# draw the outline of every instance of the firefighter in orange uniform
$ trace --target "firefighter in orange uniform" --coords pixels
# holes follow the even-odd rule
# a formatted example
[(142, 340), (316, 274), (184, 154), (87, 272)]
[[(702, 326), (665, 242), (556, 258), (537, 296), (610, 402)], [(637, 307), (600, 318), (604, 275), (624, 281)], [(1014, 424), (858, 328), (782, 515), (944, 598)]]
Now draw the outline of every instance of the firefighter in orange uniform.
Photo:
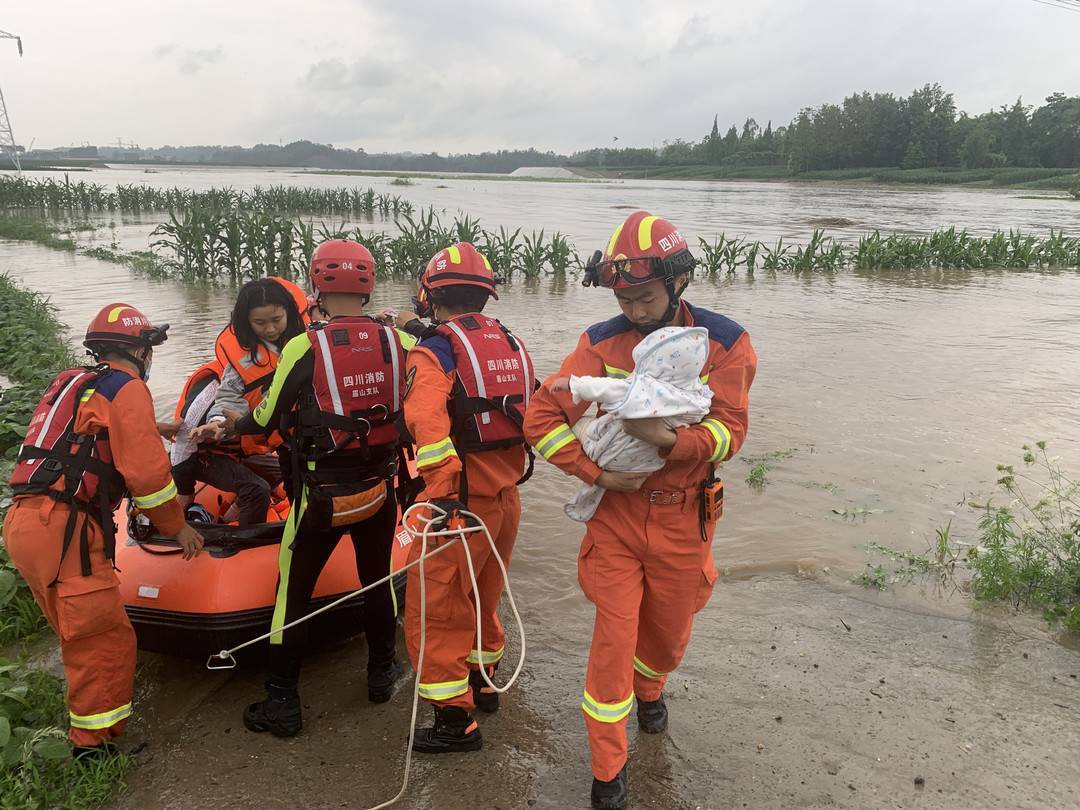
[[(370, 585), (390, 574), (392, 546), (397, 525), (397, 506), (394, 479), (399, 470), (401, 437), (398, 428), (405, 382), (405, 353), (396, 331), (363, 314), (377, 283), (375, 262), (368, 248), (349, 239), (323, 241), (313, 252), (308, 273), (326, 320), (293, 338), (283, 348), (265, 398), (247, 415), (227, 410), (223, 434), (265, 435), (279, 427), (287, 438), (291, 509), (280, 543), (278, 588), (270, 629), (279, 630), (308, 612), (316, 583), (329, 558), (345, 533), (350, 534), (360, 581)], [(247, 705), (242, 717), (247, 729), (289, 738), (302, 730), (302, 709), (298, 688), (308, 624), (302, 624), (271, 636), (266, 699)], [(368, 648), (368, 699), (375, 704), (389, 701), (402, 669), (395, 659), (396, 618), (390, 582), (365, 593), (363, 626)]]
[(597, 610), (582, 703), (592, 758), (594, 807), (624, 808), (628, 796), (626, 720), (636, 699), (639, 728), (646, 733), (660, 733), (667, 729), (668, 714), (663, 692), (666, 678), (680, 663), (690, 636), (693, 617), (709, 600), (717, 574), (711, 551), (712, 535), (721, 510), (722, 489), (714, 468), (739, 450), (747, 434), (749, 393), (756, 369), (756, 356), (744, 328), (725, 317), (681, 300), (695, 262), (680, 231), (664, 220), (638, 210), (613, 233), (604, 255), (597, 251), (587, 268), (584, 284), (612, 288), (623, 314), (588, 328), (557, 374), (626, 377), (633, 369), (632, 351), (645, 335), (663, 326), (697, 326), (709, 329), (710, 356), (700, 375), (714, 393), (710, 414), (698, 425), (673, 429), (659, 419), (624, 421), (625, 431), (656, 446), (666, 465), (650, 475), (603, 471), (587, 457), (571, 429), (590, 403), (574, 404), (571, 395), (549, 381), (534, 395), (525, 420), (525, 433), (539, 453), (562, 470), (608, 490), (587, 527), (578, 558), (579, 584)]
[(74, 756), (92, 758), (116, 752), (111, 740), (120, 735), (131, 712), (137, 641), (124, 609), (113, 564), (115, 543), (113, 513), (126, 493), (163, 534), (174, 537), (189, 560), (202, 548), (202, 537), (184, 522), (168, 459), (158, 434), (151, 395), (146, 385), (154, 348), (166, 340), (167, 323), (156, 327), (136, 308), (119, 302), (105, 307), (89, 325), (84, 343), (99, 365), (62, 371), (50, 384), (35, 410), (10, 480), (15, 498), (4, 525), (4, 541), (10, 557), (30, 587), (39, 606), (58, 635), (68, 684), (69, 734)]
[[(470, 244), (462, 242), (440, 251), (429, 262), (421, 279), (415, 310), (422, 317), (433, 317), (434, 323), (408, 355), (404, 417), (416, 445), (416, 464), (426, 486), (419, 499), (430, 501), (449, 513), (466, 508), (483, 518), (504, 564), (509, 565), (522, 511), (517, 486), (528, 476), (522, 472), (532, 463), (522, 431), (523, 415), (535, 387), (533, 363), (522, 342), (498, 321), (481, 313), (489, 297), (498, 298), (490, 263)], [(482, 645), (477, 644), (475, 602), (461, 545), (425, 561), (427, 616), (424, 668), (419, 674), (419, 695), (434, 706), (434, 725), (417, 729), (413, 750), (427, 754), (481, 749), (483, 739), (471, 713), (475, 707), (490, 713), (498, 709), (499, 695), (487, 687), (478, 669), (483, 666), (491, 676), (504, 655), (505, 633), (496, 612), (503, 587), (501, 573), (482, 532), (467, 535), (476, 572), (481, 609)], [(412, 567), (408, 575), (405, 634), (412, 662), (416, 666), (420, 640), (419, 567)], [(421, 543), (413, 542), (411, 561), (419, 555)], [(429, 550), (439, 544), (433, 538)]]

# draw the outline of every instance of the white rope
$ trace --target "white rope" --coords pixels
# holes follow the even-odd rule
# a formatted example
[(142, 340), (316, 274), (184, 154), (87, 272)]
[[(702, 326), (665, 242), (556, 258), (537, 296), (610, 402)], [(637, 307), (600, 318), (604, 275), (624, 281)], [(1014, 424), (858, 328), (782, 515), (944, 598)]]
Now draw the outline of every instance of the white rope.
[[(490, 678), (482, 661), (478, 665), (483, 681), (497, 693), (506, 693), (516, 681), (524, 667), (526, 646), (523, 623), (511, 590), (507, 570), (488, 528), (480, 516), (466, 510), (458, 511), (461, 517), (475, 521), (475, 525), (431, 531), (431, 526), (447, 516), (446, 511), (428, 502), (419, 502), (412, 505), (402, 516), (402, 525), (413, 539), (420, 538), (421, 552), (418, 558), (390, 575), (350, 593), (277, 629), (211, 656), (206, 664), (208, 669), (233, 669), (237, 664), (232, 654), (294, 627), (342, 603), (389, 581), (398, 574), (419, 564), (420, 634), (414, 691), (403, 781), (399, 792), (386, 802), (373, 806), (368, 810), (382, 810), (398, 802), (407, 793), (418, 711), (420, 678), (423, 667), (426, 643), (426, 588), (425, 563), (427, 559), (445, 551), (460, 542), (464, 552), (476, 609), (476, 650), (483, 651), (481, 605), (475, 569), (466, 535), (482, 531), (500, 570), (509, 604), (517, 626), (520, 640), (519, 660), (512, 675), (502, 687), (498, 687)], [(453, 540), (428, 553), (428, 538), (453, 536)], [(415, 515), (420, 508), (430, 510), (427, 518)], [(415, 518), (423, 527), (418, 530), (410, 523), (410, 518)], [(214, 660), (227, 662), (223, 665), (214, 666)]]

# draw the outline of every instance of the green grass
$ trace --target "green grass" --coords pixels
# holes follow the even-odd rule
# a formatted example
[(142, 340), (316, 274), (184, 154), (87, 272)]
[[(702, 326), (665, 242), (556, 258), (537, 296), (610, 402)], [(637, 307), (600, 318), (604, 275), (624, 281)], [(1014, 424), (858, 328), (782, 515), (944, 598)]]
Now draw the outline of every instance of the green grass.
[(914, 554), (872, 542), (868, 550), (891, 560), (893, 568), (867, 563), (867, 569), (857, 580), (870, 587), (884, 588), (893, 583), (928, 577), (969, 592), (977, 601), (1008, 604), (1017, 610), (1040, 610), (1048, 622), (1080, 635), (1080, 486), (1047, 451), (1046, 442), (1023, 447), (1022, 466), (998, 464), (998, 488), (1006, 497), (1005, 503), (966, 501), (980, 513), (976, 535), (967, 542), (953, 536), (951, 523), (937, 530), (935, 540), (926, 554)]
[(124, 775), (132, 765), (131, 757), (125, 756), (93, 762), (73, 762), (66, 736), (66, 710), (63, 684), (48, 674), (24, 665), (0, 660), (0, 809), (5, 810), (20, 808), (92, 808), (102, 806), (123, 784)]
[[(55, 318), (55, 312), (44, 297), (18, 286), (7, 274), (0, 274), (0, 371), (14, 384), (0, 392), (0, 523), (9, 503), (8, 476), (32, 413), (42, 392), (57, 371), (78, 364), (65, 340), (63, 325)], [(0, 645), (26, 637), (45, 627), (45, 622), (27, 586), (11, 564), (5, 550), (0, 545)]]

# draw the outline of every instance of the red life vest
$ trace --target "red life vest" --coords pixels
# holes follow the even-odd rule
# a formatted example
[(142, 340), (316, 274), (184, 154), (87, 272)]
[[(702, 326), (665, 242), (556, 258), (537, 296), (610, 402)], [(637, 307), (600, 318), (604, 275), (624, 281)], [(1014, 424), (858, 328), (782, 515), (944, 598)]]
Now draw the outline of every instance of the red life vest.
[(365, 316), (337, 317), (329, 322), (313, 325), (307, 333), (314, 355), (313, 381), (314, 403), (299, 409), (300, 428), (313, 440), (315, 455), (395, 446), (401, 441), (398, 420), (401, 411), (405, 380), (405, 353), (393, 329)]
[[(113, 466), (108, 434), (104, 431), (94, 434), (77, 434), (74, 429), (79, 406), (90, 397), (98, 384), (108, 375), (127, 373), (104, 366), (63, 370), (49, 385), (35, 409), (9, 482), (15, 495), (45, 494), (71, 507), (61, 554), (62, 560), (73, 538), (78, 511), (93, 516), (104, 532), (106, 558), (113, 560), (114, 541), (112, 513), (118, 506), (126, 489), (123, 478)], [(91, 572), (85, 522), (81, 540), (82, 574), (88, 577)]]
[(446, 338), (451, 346), (456, 370), (457, 380), (451, 401), (452, 414), (452, 437), (459, 454), (517, 446), (525, 443), (522, 427), (525, 412), (535, 387), (535, 371), (533, 362), (523, 343), (497, 320), (477, 313), (454, 317), (435, 326), (434, 332)]

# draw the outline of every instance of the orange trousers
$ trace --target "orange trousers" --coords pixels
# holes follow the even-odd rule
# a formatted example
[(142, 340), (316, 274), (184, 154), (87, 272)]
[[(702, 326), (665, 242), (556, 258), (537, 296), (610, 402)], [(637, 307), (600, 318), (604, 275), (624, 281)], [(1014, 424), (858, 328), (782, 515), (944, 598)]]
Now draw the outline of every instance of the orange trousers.
[[(441, 706), (458, 706), (470, 712), (476, 709), (468, 680), (470, 669), (497, 666), (504, 653), (505, 633), (497, 613), (504, 582), (484, 533), (478, 532), (467, 535), (477, 580), (481, 609), (482, 649), (477, 649), (475, 604), (463, 546), (458, 545), (425, 561), (426, 595), (426, 637), (424, 665), (420, 675), (420, 695), (425, 701)], [(509, 567), (521, 514), (520, 498), (516, 487), (508, 487), (494, 497), (470, 496), (468, 507), (485, 521), (504, 566)], [(420, 640), (419, 565), (408, 571), (405, 626), (405, 635), (411, 662), (416, 669)], [(410, 562), (420, 557), (421, 543), (417, 537), (410, 548)], [(437, 538), (442, 544), (454, 538)], [(437, 545), (429, 541), (429, 553)]]
[(689, 640), (694, 614), (709, 601), (717, 574), (711, 551), (712, 524), (707, 527), (708, 543), (702, 541), (698, 510), (699, 493), (688, 490), (683, 504), (652, 504), (644, 493), (606, 492), (594, 517), (588, 522), (578, 559), (579, 585), (596, 610), (583, 702), (594, 777), (607, 782), (615, 777), (627, 760), (626, 723), (635, 699), (650, 701), (659, 699), (668, 675), (680, 664)]
[[(62, 563), (60, 557), (70, 508), (43, 495), (18, 498), (7, 513), (2, 537), (10, 557), (30, 587), (36, 601), (59, 638), (66, 677), (70, 727), (68, 735), (73, 745), (93, 746), (120, 736), (131, 713), (136, 657), (136, 639), (121, 599), (116, 575), (104, 552), (104, 537), (99, 525), (84, 514), (78, 515), (74, 538)], [(84, 520), (87, 524), (92, 576), (82, 577), (78, 544)], [(50, 587), (59, 570), (61, 579)]]

